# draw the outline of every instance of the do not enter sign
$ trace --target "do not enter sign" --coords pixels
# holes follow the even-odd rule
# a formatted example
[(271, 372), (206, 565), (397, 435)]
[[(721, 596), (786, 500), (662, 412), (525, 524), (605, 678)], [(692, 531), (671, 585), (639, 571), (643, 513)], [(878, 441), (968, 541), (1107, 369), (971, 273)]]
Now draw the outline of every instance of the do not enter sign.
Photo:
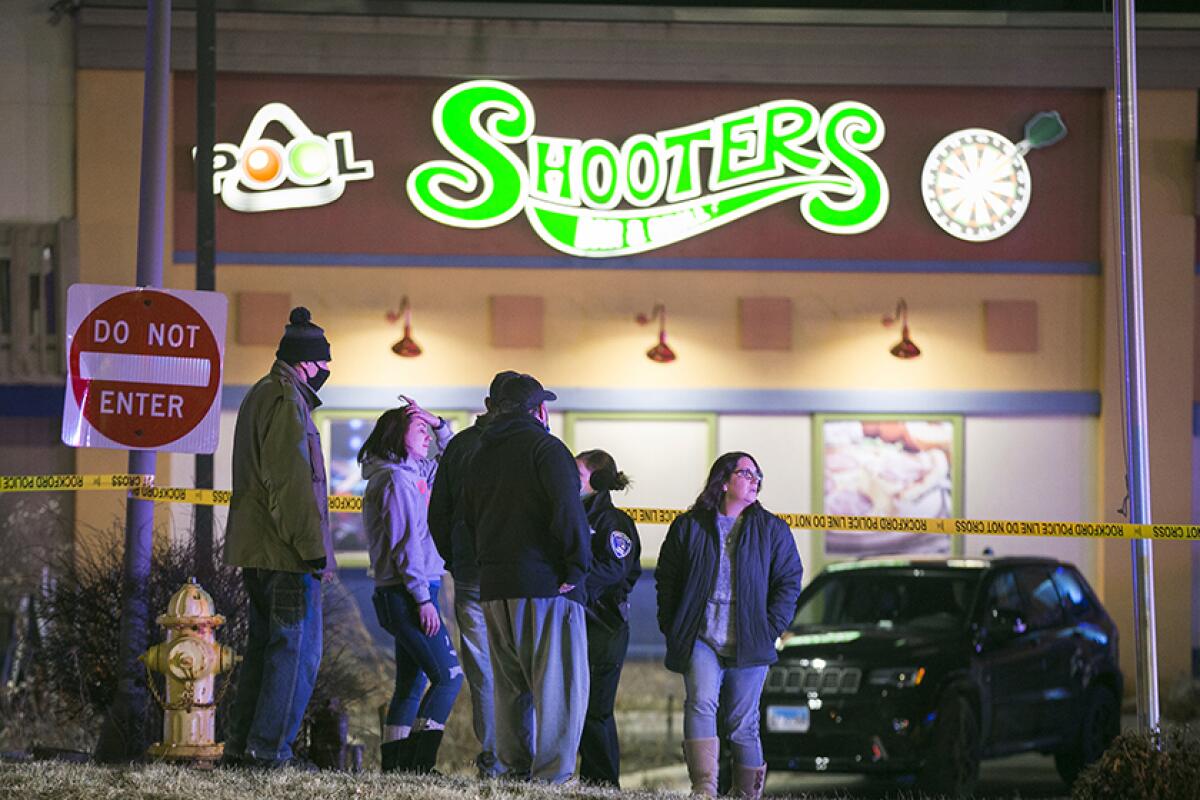
[(163, 450), (194, 453), (214, 453), (218, 442), (223, 349), (227, 304), (223, 293), (102, 286), (78, 284), (69, 288), (67, 305), (68, 373), (62, 440), (72, 446)]

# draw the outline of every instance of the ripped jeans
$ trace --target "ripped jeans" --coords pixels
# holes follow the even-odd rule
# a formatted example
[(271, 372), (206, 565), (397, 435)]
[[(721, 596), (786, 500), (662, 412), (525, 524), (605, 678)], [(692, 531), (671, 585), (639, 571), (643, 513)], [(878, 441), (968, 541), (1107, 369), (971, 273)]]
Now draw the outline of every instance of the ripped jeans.
[[(436, 635), (426, 636), (420, 628), (417, 603), (403, 586), (376, 587), (373, 602), (380, 625), (394, 636), (395, 644), (396, 678), (394, 692), (388, 708), (385, 725), (411, 727), (418, 717), (444, 726), (462, 685), (464, 675), (444, 621)], [(430, 583), (430, 591), (435, 607), (440, 611), (438, 604), (438, 584)]]

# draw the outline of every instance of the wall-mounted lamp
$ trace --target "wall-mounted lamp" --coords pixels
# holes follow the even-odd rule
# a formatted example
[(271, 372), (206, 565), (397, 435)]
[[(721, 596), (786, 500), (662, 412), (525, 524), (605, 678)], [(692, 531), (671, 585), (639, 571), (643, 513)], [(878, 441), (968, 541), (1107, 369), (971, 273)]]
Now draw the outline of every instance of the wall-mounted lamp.
[(907, 303), (902, 297), (898, 302), (894, 314), (886, 315), (882, 318), (882, 324), (886, 327), (890, 327), (900, 320), (902, 327), (901, 340), (889, 350), (893, 356), (902, 359), (911, 359), (920, 356), (921, 351), (911, 339), (909, 329), (907, 317)]
[(406, 295), (402, 299), (399, 311), (388, 311), (386, 315), (388, 322), (394, 324), (403, 318), (403, 336), (391, 348), (392, 352), (399, 356), (409, 358), (421, 355), (422, 349), (411, 336), (411, 314), (410, 301)]
[(634, 318), (639, 325), (647, 325), (655, 319), (659, 319), (659, 337), (657, 343), (645, 353), (649, 359), (658, 363), (669, 363), (674, 361), (677, 357), (673, 350), (667, 345), (665, 328), (666, 312), (664, 304), (658, 303), (653, 308), (649, 315), (640, 313)]

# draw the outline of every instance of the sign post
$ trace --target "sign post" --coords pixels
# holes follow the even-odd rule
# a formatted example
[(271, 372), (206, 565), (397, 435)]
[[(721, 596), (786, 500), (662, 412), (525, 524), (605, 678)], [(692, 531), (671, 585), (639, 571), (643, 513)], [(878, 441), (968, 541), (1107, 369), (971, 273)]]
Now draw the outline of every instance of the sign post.
[(62, 438), (66, 445), (196, 453), (214, 453), (218, 442), (223, 346), (228, 300), (218, 292), (186, 291), (77, 284), (69, 288), (67, 309), (68, 377), (64, 408)]

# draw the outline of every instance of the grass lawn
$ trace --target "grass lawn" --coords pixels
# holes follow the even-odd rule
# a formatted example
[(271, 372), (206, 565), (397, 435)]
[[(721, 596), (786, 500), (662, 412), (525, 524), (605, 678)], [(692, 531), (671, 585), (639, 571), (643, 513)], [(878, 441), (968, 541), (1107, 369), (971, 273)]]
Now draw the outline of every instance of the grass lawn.
[(161, 765), (127, 768), (42, 762), (18, 764), (0, 764), (0, 798), (19, 800), (218, 800), (394, 800), (417, 798), (424, 800), (484, 800), (508, 798), (527, 800), (569, 800), (576, 798), (612, 798), (628, 796), (650, 799), (680, 796), (648, 792), (628, 793), (580, 786), (569, 788), (478, 781), (458, 777), (396, 776), (370, 772), (358, 774), (327, 772), (310, 774), (292, 771), (258, 772), (235, 770), (197, 770)]

